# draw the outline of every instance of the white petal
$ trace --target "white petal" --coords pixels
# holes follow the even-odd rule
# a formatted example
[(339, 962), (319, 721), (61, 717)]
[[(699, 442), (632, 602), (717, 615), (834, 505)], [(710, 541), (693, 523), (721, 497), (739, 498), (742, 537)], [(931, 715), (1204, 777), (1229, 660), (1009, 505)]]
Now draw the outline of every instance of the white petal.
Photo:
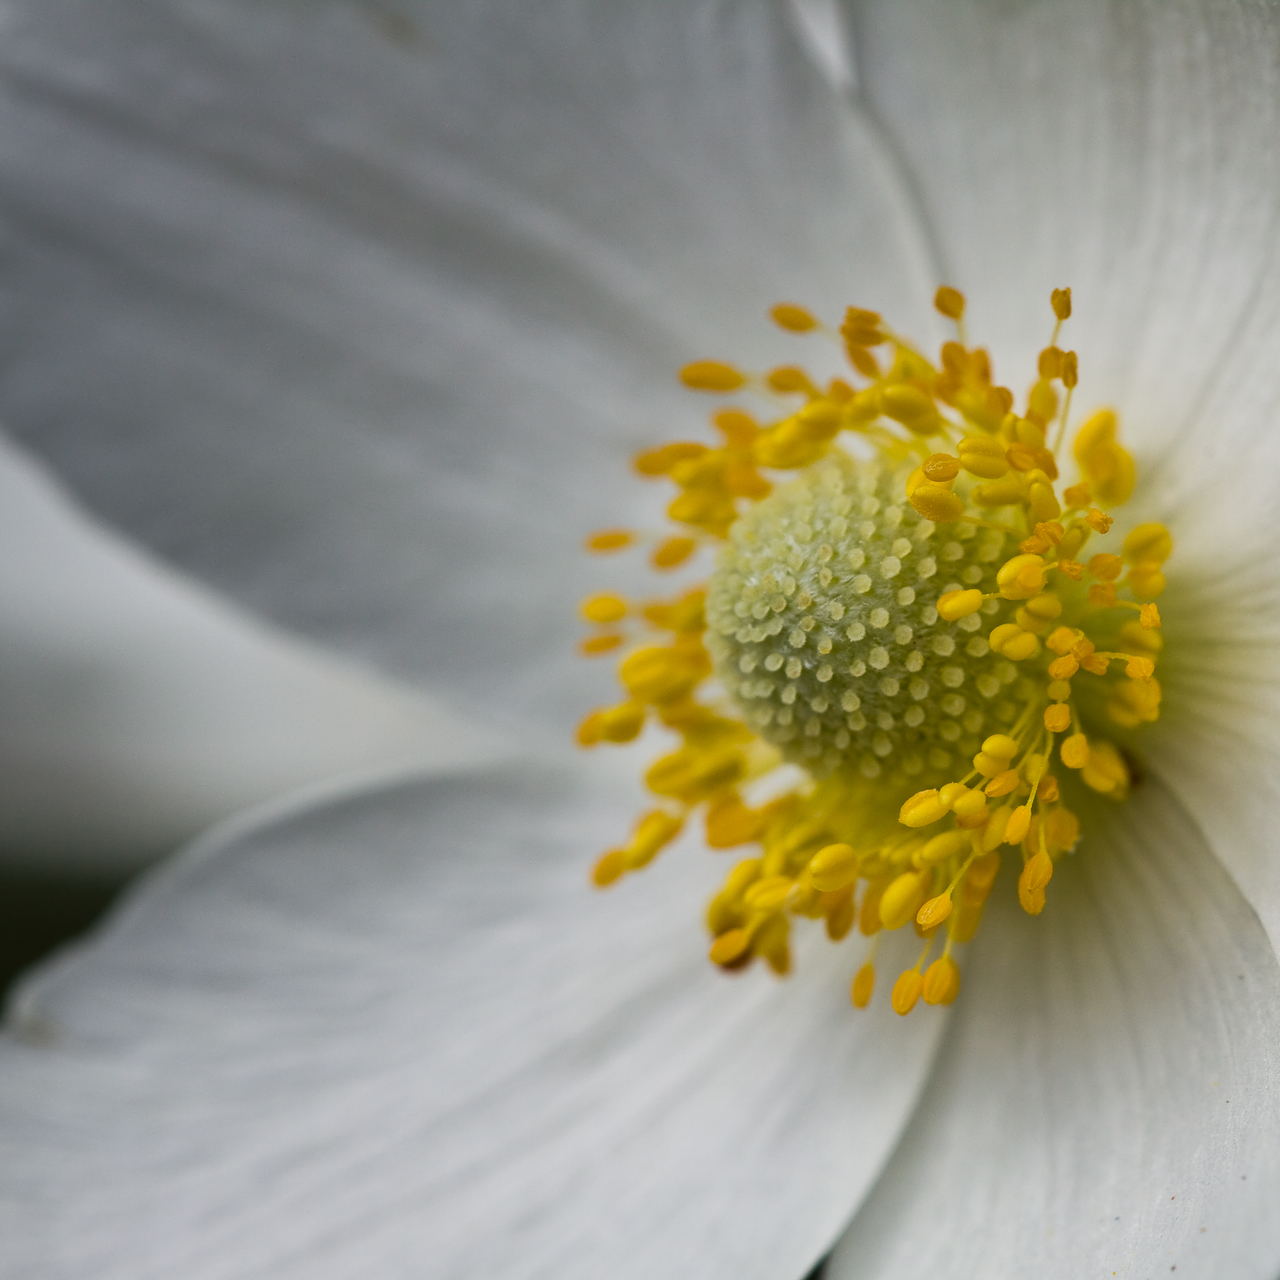
[(491, 752), (478, 731), (424, 697), (315, 651), (242, 616), (89, 520), (31, 459), (0, 438), (0, 668), (4, 709), (0, 719), (0, 857), (119, 871), (166, 853), (212, 821), (281, 792), (354, 770), (387, 769), (395, 763), (452, 767)]
[(600, 846), (617, 836), (621, 790), (602, 769), (598, 794), (584, 793), (579, 774), (529, 769), (362, 794), (208, 840), (145, 888), (101, 939), (27, 987), (13, 1034), (0, 1044), (0, 1270), (9, 1275), (123, 1278), (450, 1276), (801, 1276), (830, 1244), (892, 1147), (913, 1104), (943, 1024), (938, 1010), (899, 1020), (882, 999), (863, 1017), (847, 1006), (847, 984), (861, 948), (809, 934), (787, 983), (755, 970), (727, 979), (705, 961), (701, 908), (726, 862), (689, 846), (671, 849), (642, 876), (601, 895), (587, 889), (586, 870)]
[(1280, 1000), (1280, 970), (1264, 932), (1173, 797), (1152, 782), (1140, 789), (1076, 858), (1058, 867), (1041, 917), (1025, 918), (996, 886), (992, 915), (969, 954), (964, 989), (924, 1099), (887, 1171), (838, 1248), (827, 1272), (830, 1280), (929, 1277), (1156, 1275), (1270, 1280), (1280, 1268), (1280, 1100), (1274, 1086), (1280, 1043), (1273, 1012)]
[(1274, 372), (1280, 345), (1280, 168), (1269, 162), (1280, 121), (1276, 12), (1246, 5), (1012, 5), (944, 2), (932, 4), (867, 3), (854, 11), (860, 85), (899, 143), (939, 233), (954, 281), (969, 291), (972, 333), (991, 344), (998, 371), (1020, 392), (1050, 328), (1046, 297), (1051, 286), (1072, 285), (1075, 309), (1061, 340), (1081, 353), (1080, 410), (1112, 402), (1137, 448), (1140, 488), (1124, 519), (1163, 519), (1175, 535), (1165, 615), (1165, 717), (1137, 746), (1176, 788), (1280, 946), (1280, 876), (1270, 835), (1280, 741), (1280, 567), (1276, 559), (1274, 492), (1267, 480), (1280, 462), (1280, 383)]
[(633, 570), (586, 560), (577, 544), (593, 527), (658, 518), (660, 496), (627, 473), (630, 451), (705, 427), (709, 402), (677, 387), (675, 369), (708, 355), (764, 366), (836, 351), (772, 329), (764, 313), (779, 298), (807, 302), (834, 320), (853, 298), (920, 317), (928, 294), (875, 145), (797, 46), (790, 24), (768, 6), (417, 6), (392, 19), (381, 10), (332, 6), (117, 5), (98, 9), (44, 3), (12, 7), (0, 56), (0, 178), (12, 211), (3, 228), (10, 360), (0, 410), (104, 514), (276, 619), (513, 714), (537, 708), (567, 728), (584, 676), (568, 659), (576, 598)]
[[(970, 333), (993, 350), (997, 373), (1019, 394), (1033, 378), (1035, 353), (1050, 337), (1049, 289), (1070, 284), (1076, 309), (1060, 340), (1081, 354), (1076, 413), (1109, 402), (1121, 411), (1124, 432), (1138, 447), (1144, 482), (1138, 500), (1178, 519), (1189, 495), (1213, 486), (1213, 514), (1221, 534), (1256, 525), (1271, 499), (1251, 479), (1269, 466), (1278, 438), (1269, 428), (1280, 394), (1272, 369), (1280, 332), (1280, 265), (1275, 250), (1280, 219), (1280, 169), (1267, 160), (1280, 120), (1276, 12), (1258, 6), (1167, 4), (1009, 6), (990, 0), (900, 5), (891, 1), (856, 5), (854, 22), (861, 87), (899, 145), (939, 235), (949, 275), (970, 294)], [(1230, 543), (1200, 523), (1193, 530), (1198, 541), (1209, 530), (1211, 553)]]

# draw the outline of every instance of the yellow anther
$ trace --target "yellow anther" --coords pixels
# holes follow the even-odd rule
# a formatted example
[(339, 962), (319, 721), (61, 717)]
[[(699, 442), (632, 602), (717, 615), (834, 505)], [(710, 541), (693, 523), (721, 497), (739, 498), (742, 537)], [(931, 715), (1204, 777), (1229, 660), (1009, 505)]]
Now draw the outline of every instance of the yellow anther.
[[(992, 756), (985, 752), (978, 752), (973, 758), (973, 768), (985, 778), (992, 779), (996, 778), (1006, 770), (1009, 763), (1007, 759)], [(987, 794), (992, 794), (988, 788)]]
[(694, 803), (705, 799), (718, 790), (738, 783), (745, 771), (745, 761), (740, 752), (731, 749), (705, 752), (686, 747), (659, 759), (646, 774), (646, 786), (656, 794)]
[(1108, 533), (1114, 522), (1113, 518), (1107, 515), (1096, 508), (1090, 508), (1085, 517), (1085, 522), (1095, 531), (1101, 534)]
[(972, 492), (973, 499), (980, 505), (990, 507), (999, 507), (1021, 503), (1026, 495), (1026, 484), (1020, 473), (1010, 472), (1002, 477), (976, 486)]
[(1019, 902), (1028, 914), (1037, 915), (1042, 911), (1045, 904), (1045, 888), (1053, 874), (1053, 862), (1047, 853), (1039, 851), (1024, 866), (1019, 878), (1018, 886)]
[(739, 409), (726, 409), (713, 414), (712, 421), (725, 437), (726, 443), (730, 448), (748, 448), (759, 433), (760, 427), (750, 415)]
[(1132, 563), (1148, 562), (1162, 565), (1172, 552), (1172, 539), (1164, 525), (1156, 522), (1140, 524), (1130, 531), (1124, 540), (1123, 549), (1123, 557)]
[(891, 931), (896, 930), (914, 919), (928, 889), (931, 878), (931, 872), (908, 871), (901, 874), (889, 883), (883, 892), (879, 904), (879, 918), (884, 928)]
[(769, 314), (775, 323), (785, 330), (798, 333), (809, 331), (816, 327), (818, 322), (808, 310), (795, 304), (781, 303), (772, 307)]
[(996, 480), (1006, 475), (1009, 470), (1009, 464), (1006, 458), (1004, 445), (997, 439), (981, 436), (970, 436), (963, 439), (958, 447), (960, 466), (970, 473), (986, 480)]
[(945, 524), (960, 519), (964, 512), (964, 503), (960, 497), (943, 486), (927, 482), (916, 488), (909, 498), (911, 505), (920, 515), (936, 524)]
[(931, 789), (916, 793), (901, 806), (899, 820), (903, 825), (914, 828), (919, 828), (929, 825), (943, 817), (949, 810), (949, 806), (942, 801), (937, 790)]
[(759, 837), (764, 827), (763, 815), (748, 808), (736, 795), (720, 800), (709, 807), (705, 821), (706, 838), (709, 846), (718, 849), (730, 848), (753, 841)]
[(885, 334), (880, 330), (881, 316), (877, 312), (855, 307), (848, 307), (840, 332), (848, 344), (861, 347), (875, 346), (885, 341)]
[(1011, 807), (1003, 806), (992, 813), (981, 834), (980, 843), (984, 853), (990, 853), (1000, 844), (1004, 841), (1007, 824), (1014, 811)]
[(624, 852), (628, 867), (634, 870), (647, 865), (659, 851), (679, 834), (683, 826), (683, 820), (660, 810), (653, 810), (643, 816), (638, 823), (632, 838)]
[(1059, 733), (1064, 732), (1071, 726), (1071, 715), (1069, 707), (1064, 704), (1060, 703), (1047, 708), (1044, 713), (1044, 726), (1050, 733)]
[(1064, 321), (1070, 317), (1072, 312), (1071, 288), (1054, 289), (1051, 294), (1051, 306), (1058, 321)]
[(789, 922), (784, 915), (776, 914), (769, 917), (753, 936), (753, 950), (763, 957), (775, 974), (782, 977), (790, 971), (791, 960), (788, 942), (789, 932)]
[(882, 927), (880, 915), (880, 905), (883, 894), (890, 882), (882, 880), (869, 884), (861, 905), (858, 924), (859, 930), (864, 936), (872, 936), (879, 932)]
[(1007, 821), (1004, 831), (1004, 842), (1015, 845), (1021, 842), (1025, 836), (1030, 824), (1031, 812), (1029, 808), (1024, 805), (1014, 810)]
[(751, 935), (746, 929), (738, 928), (729, 931), (716, 938), (712, 944), (709, 953), (710, 960), (718, 966), (730, 966), (750, 953)]
[(744, 385), (745, 379), (739, 371), (725, 363), (714, 361), (700, 361), (686, 365), (680, 372), (680, 380), (690, 389), (712, 392), (727, 392), (735, 390)]
[(1024, 660), (1033, 656), (1040, 650), (1040, 640), (1034, 633), (1024, 630), (1015, 623), (1007, 623), (994, 628), (989, 637), (989, 645), (993, 651), (1014, 661)]
[(925, 1002), (931, 1005), (943, 1004), (948, 1005), (954, 1001), (960, 990), (960, 971), (958, 966), (949, 955), (944, 955), (930, 965), (926, 970), (923, 978), (922, 993)]
[(1161, 620), (1158, 608), (1154, 603), (1146, 603), (1141, 606), (1140, 615), (1140, 626), (1145, 629), (1157, 629), (1161, 627)]
[(923, 979), (918, 970), (912, 969), (903, 972), (896, 981), (892, 992), (891, 1003), (895, 1012), (902, 1016), (909, 1014), (919, 1000), (923, 987)]
[(861, 1009), (867, 1007), (873, 994), (875, 979), (875, 971), (873, 963), (867, 962), (862, 965), (852, 981), (850, 993), (851, 1002), (854, 1007)]
[(1037, 790), (1037, 798), (1046, 803), (1052, 803), (1059, 799), (1060, 793), (1057, 779), (1050, 775), (1047, 775), (1040, 780)]
[(706, 458), (711, 452), (705, 445), (692, 442), (673, 442), (655, 449), (645, 451), (635, 456), (632, 462), (639, 474), (652, 477), (671, 474), (674, 469), (682, 463), (694, 462)]
[(882, 393), (882, 410), (885, 415), (899, 422), (915, 435), (927, 436), (940, 430), (941, 421), (937, 408), (931, 397), (917, 387), (907, 384), (898, 384), (887, 387)]
[(617, 881), (627, 871), (626, 851), (615, 849), (603, 854), (593, 866), (591, 877), (593, 883), (598, 887), (603, 888)]
[(952, 899), (949, 893), (943, 893), (932, 898), (925, 902), (919, 909), (916, 916), (916, 921), (920, 928), (926, 931), (936, 928), (946, 920), (951, 914), (953, 907)]
[(1151, 679), (1146, 681), (1139, 680), (1119, 686), (1113, 689), (1107, 704), (1108, 714), (1112, 720), (1126, 728), (1133, 728), (1144, 722), (1152, 722), (1158, 719), (1161, 696), (1160, 686), (1157, 681)]
[(627, 530), (613, 529), (600, 531), (590, 536), (585, 543), (586, 549), (594, 553), (606, 553), (619, 550), (631, 544), (634, 540), (634, 534)]
[(1082, 769), (1089, 763), (1091, 752), (1086, 736), (1082, 733), (1077, 733), (1064, 740), (1060, 749), (1060, 754), (1063, 764), (1072, 769)]
[(1070, 391), (1078, 384), (1078, 360), (1077, 353), (1073, 351), (1066, 351), (1063, 356), (1061, 378), (1063, 385)]
[(1062, 366), (1063, 352), (1055, 346), (1050, 346), (1041, 351), (1038, 358), (1038, 373), (1040, 378), (1050, 380), (1058, 378), (1061, 374)]
[(789, 876), (775, 875), (759, 880), (749, 888), (744, 896), (744, 902), (751, 909), (762, 912), (774, 912), (783, 906), (795, 883)]
[(923, 463), (921, 469), (925, 478), (930, 481), (945, 484), (954, 480), (960, 472), (960, 464), (958, 459), (951, 455), (943, 453), (934, 453)]
[(649, 702), (660, 703), (681, 697), (690, 692), (709, 671), (709, 662), (672, 648), (648, 647), (629, 655), (619, 666), (619, 677), (635, 698)]
[(1149, 681), (1154, 674), (1155, 664), (1150, 658), (1139, 656), (1131, 656), (1128, 661), (1126, 668), (1126, 674), (1131, 680)]
[(592, 746), (602, 741), (621, 743), (631, 741), (638, 735), (644, 723), (645, 711), (643, 704), (635, 702), (626, 702), (615, 707), (601, 709), (591, 713), (580, 724), (577, 735), (579, 745)]
[(1072, 654), (1067, 653), (1051, 662), (1048, 667), (1048, 673), (1053, 681), (1068, 681), (1079, 670), (1079, 662)]
[(952, 830), (940, 834), (930, 839), (920, 850), (916, 856), (918, 862), (921, 867), (931, 866), (951, 858), (968, 850), (972, 842), (967, 831), (961, 830)]
[(859, 859), (854, 849), (848, 844), (838, 843), (825, 846), (810, 859), (808, 866), (809, 876), (816, 888), (825, 892), (840, 890), (854, 883), (858, 877)]
[(1028, 599), (1023, 606), (1028, 612), (1039, 618), (1050, 621), (1060, 616), (1063, 608), (1061, 600), (1054, 594), (1041, 594)]
[(1123, 562), (1119, 556), (1108, 553), (1100, 553), (1092, 556), (1088, 562), (1088, 570), (1091, 575), (1103, 582), (1113, 582), (1118, 579), (1123, 570)]
[(596, 656), (614, 650), (624, 642), (624, 636), (610, 633), (588, 637), (579, 642), (578, 650), (583, 656)]
[(1139, 600), (1152, 600), (1162, 593), (1166, 584), (1165, 576), (1156, 562), (1143, 562), (1133, 566), (1127, 578), (1128, 584), (1135, 597)]
[(813, 394), (816, 390), (804, 370), (793, 366), (781, 366), (770, 371), (766, 376), (766, 383), (773, 390), (784, 394), (802, 392)]
[(1058, 628), (1048, 637), (1046, 644), (1049, 649), (1060, 655), (1067, 655), (1080, 639), (1082, 634), (1079, 630), (1063, 626)]
[(953, 622), (976, 612), (980, 609), (983, 602), (982, 592), (976, 589), (971, 589), (946, 592), (937, 601), (936, 608), (940, 617), (947, 621)]
[[(945, 798), (952, 812), (960, 819), (973, 818), (986, 811), (986, 796), (983, 790), (971, 789), (958, 783), (952, 783), (941, 789), (939, 798)], [(956, 788), (953, 794), (947, 795), (951, 788)]]
[(965, 297), (961, 292), (949, 286), (944, 285), (939, 288), (935, 294), (934, 305), (937, 311), (948, 318), (958, 320), (962, 317), (965, 306)]
[(589, 621), (604, 624), (615, 622), (626, 616), (627, 610), (627, 603), (618, 596), (610, 594), (599, 594), (586, 599), (580, 606), (581, 615)]
[(744, 860), (735, 866), (726, 879), (720, 894), (730, 901), (739, 901), (749, 887), (759, 878), (762, 868), (762, 859), (752, 858)]
[(1042, 556), (1034, 554), (1020, 554), (1005, 562), (997, 573), (997, 584), (1003, 597), (1012, 600), (1023, 600), (1039, 594), (1045, 586), (1046, 566)]
[(839, 941), (846, 936), (854, 923), (856, 913), (852, 885), (848, 889), (836, 895), (823, 895), (824, 899), (834, 896), (838, 898), (838, 902), (827, 905), (826, 930), (828, 937), (833, 941)]
[(1081, 771), (1082, 780), (1093, 790), (1119, 798), (1128, 792), (1129, 776), (1128, 769), (1119, 753), (1113, 745), (1104, 741), (1096, 743), (1091, 747), (1089, 760)]
[(982, 751), (989, 755), (1010, 761), (1018, 752), (1018, 744), (1011, 736), (1003, 734), (994, 734), (987, 737), (982, 744)]
[(665, 540), (657, 547), (652, 556), (651, 562), (655, 568), (666, 569), (675, 567), (687, 560), (696, 548), (696, 541), (692, 538), (676, 536)]
[(1047, 694), (1052, 700), (1061, 702), (1069, 699), (1071, 695), (1071, 687), (1068, 678), (1056, 678), (1051, 680), (1046, 689)]
[(1052, 485), (1046, 482), (1036, 482), (1028, 485), (1027, 500), (1029, 509), (1033, 517), (1039, 521), (1048, 521), (1056, 519), (1062, 512)]

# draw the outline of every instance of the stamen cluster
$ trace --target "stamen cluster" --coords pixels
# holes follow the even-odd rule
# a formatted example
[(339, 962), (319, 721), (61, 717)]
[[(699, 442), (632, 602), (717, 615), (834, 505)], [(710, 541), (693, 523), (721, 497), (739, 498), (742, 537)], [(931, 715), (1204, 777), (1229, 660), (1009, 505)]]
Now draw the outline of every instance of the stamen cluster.
[[(972, 939), (1007, 845), (1019, 851), (1018, 899), (1031, 915), (1042, 911), (1056, 860), (1075, 847), (1081, 826), (1062, 793), (1076, 785), (1122, 800), (1132, 777), (1118, 738), (1158, 716), (1159, 596), (1172, 540), (1160, 524), (1134, 527), (1117, 550), (1088, 550), (1112, 531), (1111, 509), (1131, 494), (1136, 472), (1109, 409), (1090, 416), (1072, 442), (1081, 480), (1059, 492), (1059, 459), (1078, 375), (1077, 355), (1056, 345), (1071, 308), (1070, 290), (1054, 290), (1055, 328), (1020, 413), (1009, 389), (994, 384), (987, 352), (966, 346), (963, 295), (944, 286), (934, 304), (958, 329), (934, 363), (889, 330), (877, 313), (850, 307), (837, 335), (800, 307), (783, 303), (771, 313), (782, 329), (838, 339), (853, 373), (822, 386), (794, 365), (754, 376), (712, 360), (687, 366), (680, 375), (689, 388), (721, 395), (747, 390), (780, 410), (764, 423), (737, 406), (714, 414), (719, 443), (673, 442), (638, 457), (637, 470), (678, 485), (667, 513), (682, 531), (651, 540), (654, 568), (672, 570), (709, 542), (721, 547), (710, 582), (669, 600), (635, 604), (609, 594), (584, 601), (583, 616), (597, 628), (583, 643), (584, 654), (606, 653), (635, 639), (629, 623), (666, 633), (666, 642), (633, 647), (618, 668), (627, 699), (589, 714), (578, 731), (581, 745), (632, 741), (651, 720), (680, 735), (680, 745), (650, 768), (645, 783), (662, 803), (640, 818), (630, 840), (598, 860), (593, 879), (602, 886), (646, 865), (699, 810), (711, 848), (761, 847), (734, 867), (708, 909), (712, 961), (733, 970), (759, 956), (780, 975), (790, 970), (789, 932), (796, 917), (822, 919), (833, 941), (857, 927), (873, 944), (850, 989), (856, 1007), (871, 999), (878, 934), (912, 924), (924, 947), (893, 988), (895, 1010), (954, 1000), (961, 979), (951, 948)], [(803, 766), (807, 780), (762, 803), (751, 797), (783, 761)], [(594, 552), (616, 551), (644, 540), (632, 530), (606, 530), (588, 540)], [(924, 967), (939, 932), (946, 936), (941, 957)]]

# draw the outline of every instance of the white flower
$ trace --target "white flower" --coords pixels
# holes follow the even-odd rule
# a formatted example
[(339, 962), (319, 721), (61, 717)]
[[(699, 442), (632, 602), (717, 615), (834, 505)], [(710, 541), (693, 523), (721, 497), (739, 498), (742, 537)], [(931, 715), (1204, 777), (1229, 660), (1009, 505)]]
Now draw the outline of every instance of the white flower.
[[(761, 6), (71, 5), (10, 5), (0, 55), (7, 342), (2, 414), (105, 515), (270, 617), (416, 678), (546, 758), (493, 772), (390, 785), (243, 821), (210, 836), (145, 886), (99, 940), (30, 983), (0, 1053), (0, 1260), (17, 1277), (800, 1276), (855, 1215), (828, 1270), (836, 1276), (1274, 1275), (1280, 1267), (1280, 1107), (1276, 1095), (1280, 861), (1271, 852), (1277, 769), (1274, 352), (1280, 334), (1277, 26), (1249, 6), (872, 4), (851, 13), (860, 97), (845, 98), (802, 52), (786, 13)], [(1165, 597), (1167, 713), (1151, 739), (1148, 780), (1055, 886), (1052, 909), (1036, 920), (991, 910), (951, 1019), (846, 1008), (847, 958), (819, 943), (788, 983), (723, 981), (705, 965), (695, 907), (718, 873), (713, 859), (686, 847), (605, 899), (586, 894), (586, 866), (635, 801), (622, 775), (553, 757), (596, 690), (571, 657), (573, 602), (599, 579), (573, 552), (583, 531), (643, 514), (618, 461), (693, 414), (670, 371), (704, 352), (771, 361), (765, 307), (786, 297), (833, 315), (850, 300), (889, 309), (902, 330), (923, 333), (938, 279), (958, 284), (1002, 368), (1031, 368), (1049, 288), (1074, 287), (1073, 333), (1092, 400), (1117, 404), (1148, 481), (1134, 503), (1175, 532), (1180, 587)]]

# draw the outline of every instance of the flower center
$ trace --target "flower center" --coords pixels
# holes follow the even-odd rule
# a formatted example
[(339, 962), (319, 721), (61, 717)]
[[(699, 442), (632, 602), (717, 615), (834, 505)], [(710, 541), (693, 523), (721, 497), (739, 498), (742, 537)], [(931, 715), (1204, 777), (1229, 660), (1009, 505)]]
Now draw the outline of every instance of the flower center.
[[(904, 500), (908, 470), (857, 462), (835, 452), (771, 494), (735, 523), (708, 586), (706, 644), (721, 682), (739, 705), (748, 727), (819, 778), (848, 763), (867, 778), (912, 779), (945, 773), (978, 751), (986, 729), (1013, 724), (1025, 696), (1014, 664), (994, 653), (980, 631), (983, 615), (977, 612), (950, 623), (938, 616), (938, 597), (967, 587), (993, 592), (1006, 535), (968, 523), (949, 526), (943, 535)], [(998, 611), (998, 601), (986, 602), (987, 614)]]
[[(838, 337), (861, 387), (836, 377), (824, 388), (793, 365), (752, 376), (709, 360), (681, 371), (689, 388), (721, 394), (746, 390), (787, 411), (763, 423), (739, 407), (713, 415), (721, 443), (675, 442), (639, 456), (640, 474), (671, 479), (681, 490), (667, 510), (683, 531), (654, 540), (652, 566), (665, 572), (688, 562), (703, 546), (720, 546), (709, 582), (670, 599), (635, 603), (604, 594), (584, 602), (583, 616), (597, 628), (581, 647), (590, 656), (634, 644), (618, 668), (627, 699), (591, 713), (578, 730), (581, 745), (634, 740), (651, 719), (679, 736), (680, 745), (649, 768), (645, 783), (661, 804), (641, 817), (629, 841), (599, 858), (593, 876), (601, 887), (643, 867), (700, 811), (711, 848), (759, 847), (734, 867), (708, 908), (712, 962), (736, 970), (761, 957), (779, 975), (790, 970), (789, 933), (798, 917), (822, 921), (833, 942), (857, 927), (872, 943), (850, 986), (855, 1007), (871, 1000), (878, 939), (911, 923), (924, 946), (892, 988), (896, 1011), (954, 1000), (961, 979), (952, 948), (972, 940), (1005, 851), (1018, 854), (1017, 895), (1027, 913), (1040, 914), (1056, 860), (1076, 846), (1081, 824), (1065, 801), (1084, 787), (1120, 801), (1130, 786), (1125, 737), (1159, 715), (1160, 595), (1172, 540), (1160, 524), (1138, 525), (1121, 542), (1106, 511), (1128, 498), (1136, 475), (1110, 410), (1098, 411), (1076, 431), (1072, 450), (1081, 481), (1059, 491), (1059, 459), (1077, 379), (1077, 357), (1055, 345), (1071, 307), (1069, 290), (1053, 292), (1056, 325), (1020, 414), (1010, 391), (993, 383), (986, 351), (965, 346), (962, 295), (943, 287), (935, 304), (958, 328), (935, 364), (886, 329), (879, 315), (850, 307)], [(838, 336), (801, 308), (783, 304), (771, 313), (783, 330)], [(768, 800), (758, 791), (784, 760), (803, 769), (803, 780)], [(590, 550), (611, 553), (644, 540), (630, 530), (606, 530), (588, 540)], [(636, 646), (635, 625), (668, 638)], [(1084, 555), (1097, 539), (1120, 545)], [(873, 349), (893, 352), (886, 368)]]

